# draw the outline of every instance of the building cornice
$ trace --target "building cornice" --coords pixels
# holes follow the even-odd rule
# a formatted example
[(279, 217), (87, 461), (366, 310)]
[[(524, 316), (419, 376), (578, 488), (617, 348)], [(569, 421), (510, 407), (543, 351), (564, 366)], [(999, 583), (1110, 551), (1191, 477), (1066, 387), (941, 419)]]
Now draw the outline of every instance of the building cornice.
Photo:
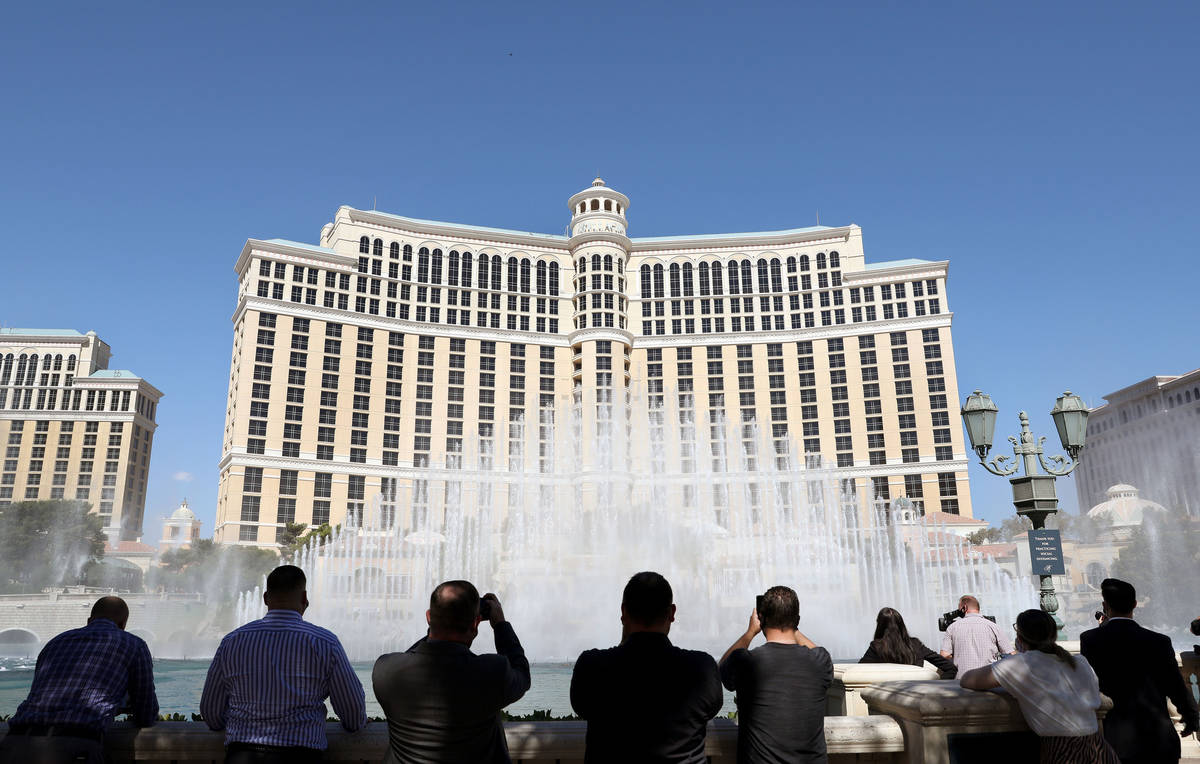
[(668, 239), (661, 240), (632, 238), (631, 255), (652, 253), (663, 254), (678, 254), (730, 252), (753, 248), (766, 248), (786, 246), (816, 246), (847, 242), (853, 235), (861, 230), (858, 226), (852, 225), (811, 231), (799, 230), (704, 236), (680, 240)]
[(158, 426), (137, 412), (57, 411), (29, 409), (27, 410), (6, 410), (0, 411), (0, 420), (28, 420), (32, 419), (56, 421), (84, 421), (133, 422), (141, 426), (145, 429), (156, 430)]
[(292, 246), (284, 243), (250, 238), (246, 243), (234, 266), (235, 271), (241, 276), (248, 263), (254, 253), (270, 254), (278, 259), (280, 256), (289, 261), (306, 265), (314, 260), (350, 268), (356, 268), (357, 262), (356, 257), (331, 253), (326, 254), (312, 249)]
[[(574, 214), (576, 205), (584, 199), (603, 198), (619, 202), (628, 210), (629, 203), (628, 197), (622, 193), (603, 185), (593, 185), (571, 196), (566, 205)], [(578, 214), (587, 214), (600, 211), (587, 210), (587, 212)]]
[(864, 285), (893, 282), (899, 277), (908, 279), (925, 278), (944, 278), (948, 275), (949, 261), (944, 261), (926, 263), (891, 266), (886, 267), (882, 265), (865, 270), (857, 271), (842, 271), (843, 284)]
[(370, 226), (404, 235), (446, 239), (473, 243), (477, 249), (481, 246), (511, 245), (541, 249), (548, 253), (561, 253), (566, 251), (566, 237), (543, 234), (495, 229), (482, 230), (472, 226), (415, 219), (402, 216), (343, 207), (351, 222)]
[(574, 256), (579, 248), (600, 243), (608, 244), (620, 247), (624, 252), (629, 252), (631, 245), (631, 240), (624, 234), (614, 231), (587, 231), (571, 237), (568, 243), (569, 252)]

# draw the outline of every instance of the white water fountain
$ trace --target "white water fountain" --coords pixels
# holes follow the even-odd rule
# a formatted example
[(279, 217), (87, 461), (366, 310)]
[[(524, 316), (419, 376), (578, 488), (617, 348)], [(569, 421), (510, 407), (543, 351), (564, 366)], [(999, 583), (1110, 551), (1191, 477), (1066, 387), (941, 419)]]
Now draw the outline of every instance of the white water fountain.
[[(923, 518), (895, 514), (882, 502), (863, 506), (818, 459), (777, 453), (776, 444), (756, 427), (695, 420), (688, 409), (635, 405), (609, 407), (596, 436), (584, 444), (578, 409), (567, 427), (555, 427), (546, 412), (536, 428), (512, 422), (507, 467), (478, 439), (463, 456), (461, 469), (430, 468), (398, 476), (396, 491), (373, 498), (363, 515), (340, 527), (324, 546), (309, 545), (295, 559), (309, 576), (310, 620), (337, 632), (353, 659), (366, 660), (385, 652), (404, 649), (424, 634), (429, 592), (440, 581), (462, 577), (498, 594), (530, 657), (542, 661), (573, 660), (581, 650), (618, 642), (620, 592), (631, 574), (641, 570), (658, 570), (671, 581), (679, 611), (671, 633), (675, 643), (719, 653), (743, 630), (756, 596), (775, 583), (791, 586), (801, 597), (801, 629), (840, 658), (858, 657), (871, 637), (878, 608), (891, 605), (903, 613), (912, 632), (936, 647), (936, 615), (954, 607), (960, 594), (973, 592), (1000, 623), (1011, 623), (1019, 611), (1037, 605), (1032, 585), (1014, 580), (966, 543), (932, 542)], [(261, 590), (243, 593), (238, 606), (239, 624), (262, 616)], [(723, 435), (713, 440), (694, 437), (700, 427), (711, 427)], [(585, 454), (594, 468), (583, 469)]]

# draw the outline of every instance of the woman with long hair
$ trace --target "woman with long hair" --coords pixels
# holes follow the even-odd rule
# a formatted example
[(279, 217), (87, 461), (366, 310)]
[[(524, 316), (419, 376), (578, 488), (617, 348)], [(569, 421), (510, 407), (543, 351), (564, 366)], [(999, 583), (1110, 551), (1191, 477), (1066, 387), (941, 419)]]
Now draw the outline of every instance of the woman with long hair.
[(893, 608), (885, 607), (879, 611), (873, 640), (859, 663), (890, 663), (920, 666), (927, 661), (938, 669), (940, 678), (953, 679), (958, 671), (954, 663), (927, 647), (918, 639), (910, 636), (900, 613)]
[(1101, 697), (1097, 677), (1084, 657), (1070, 654), (1056, 642), (1057, 626), (1050, 615), (1040, 610), (1026, 610), (1019, 615), (1015, 624), (1018, 655), (966, 672), (960, 679), (961, 687), (976, 690), (1004, 689), (1015, 698), (1029, 727), (1041, 738), (1041, 764), (1118, 764), (1118, 756), (1101, 734), (1096, 716)]

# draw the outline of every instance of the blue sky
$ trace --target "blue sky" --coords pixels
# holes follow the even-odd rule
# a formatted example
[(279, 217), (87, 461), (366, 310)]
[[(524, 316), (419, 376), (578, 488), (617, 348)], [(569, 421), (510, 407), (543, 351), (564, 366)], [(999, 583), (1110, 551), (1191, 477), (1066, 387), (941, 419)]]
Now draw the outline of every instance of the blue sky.
[[(630, 197), (633, 236), (787, 228), (821, 222), (862, 225), (868, 261), (907, 258), (948, 259), (960, 390), (984, 387), (1001, 406), (1001, 435), (1017, 431), (1017, 409), (1030, 408), (1036, 429), (1055, 439), (1047, 412), (1065, 387), (1098, 404), (1104, 394), (1156, 373), (1177, 373), (1200, 366), (1195, 330), (1198, 154), (1196, 85), (1198, 4), (1032, 4), (623, 4), (613, 3), (408, 4), (26, 3), (9, 7), (0, 35), (0, 220), (4, 225), (1, 325), (95, 329), (114, 348), (114, 366), (133, 369), (163, 390), (146, 521), (148, 540), (157, 540), (161, 518), (185, 495), (212, 531), (236, 284), (232, 266), (247, 237), (313, 240), (340, 204), (481, 225), (560, 233), (568, 218), (565, 200), (599, 173)], [(976, 514), (996, 522), (1012, 512), (1007, 482), (972, 468)], [(1073, 483), (1059, 480), (1065, 507), (1075, 510)]]

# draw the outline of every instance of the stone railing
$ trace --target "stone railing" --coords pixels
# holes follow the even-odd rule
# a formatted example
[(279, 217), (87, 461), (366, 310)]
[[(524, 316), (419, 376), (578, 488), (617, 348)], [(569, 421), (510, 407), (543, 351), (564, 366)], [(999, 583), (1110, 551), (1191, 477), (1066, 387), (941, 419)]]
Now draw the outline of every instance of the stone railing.
[[(148, 764), (221, 763), (224, 757), (223, 734), (210, 731), (202, 722), (164, 722), (149, 728), (139, 729), (119, 725), (107, 735), (106, 746), (113, 763), (134, 762)], [(831, 717), (826, 719), (826, 737), (831, 763), (882, 764), (902, 761), (904, 739), (900, 725), (888, 716), (868, 717)], [(581, 764), (584, 758), (586, 721), (514, 722), (505, 724), (508, 745), (513, 762), (555, 762), (559, 764)], [(355, 734), (345, 733), (337, 723), (327, 724), (329, 745), (324, 761), (346, 764), (382, 761), (388, 744), (386, 723), (374, 722)], [(709, 723), (705, 752), (712, 764), (732, 764), (736, 761), (737, 727), (731, 720), (719, 719)], [(7, 725), (0, 724), (0, 734), (7, 732)]]
[(880, 663), (840, 663), (834, 665), (834, 681), (828, 692), (827, 716), (867, 716), (869, 712), (866, 702), (861, 698), (861, 691), (867, 687), (884, 682), (911, 680), (937, 680), (937, 670), (928, 665), (920, 666)]
[[(987, 761), (1036, 761), (1038, 757), (1038, 740), (1026, 724), (1015, 699), (1006, 693), (980, 692), (961, 688), (957, 682), (937, 681), (902, 681), (876, 685), (863, 689), (861, 694), (872, 714), (885, 714), (903, 726), (906, 754), (901, 760), (907, 764), (931, 764), (950, 761), (980, 761), (984, 751)], [(1097, 716), (1101, 721), (1112, 705), (1111, 700), (1102, 694)]]

